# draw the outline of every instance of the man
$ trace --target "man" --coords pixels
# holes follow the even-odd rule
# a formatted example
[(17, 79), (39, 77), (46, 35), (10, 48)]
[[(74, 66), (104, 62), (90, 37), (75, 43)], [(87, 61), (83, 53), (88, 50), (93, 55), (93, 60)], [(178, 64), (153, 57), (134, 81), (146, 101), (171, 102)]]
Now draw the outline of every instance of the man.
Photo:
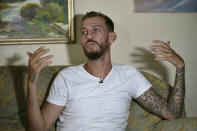
[(82, 18), (81, 31), (81, 45), (87, 58), (87, 63), (77, 66), (70, 67), (63, 70), (59, 73), (53, 83), (47, 100), (40, 109), (37, 97), (37, 83), (39, 78), (39, 74), (42, 69), (52, 63), (51, 59), (52, 55), (41, 57), (49, 51), (49, 50), (42, 47), (37, 50), (34, 53), (28, 52), (29, 60), (28, 95), (27, 96), (27, 110), (29, 121), (29, 130), (38, 131), (48, 130), (53, 123), (59, 118), (57, 125), (57, 130), (60, 131), (122, 131), (126, 128), (130, 104), (133, 98), (147, 110), (163, 118), (163, 119), (172, 120), (180, 117), (184, 99), (184, 60), (170, 48), (170, 42), (164, 42), (156, 40), (152, 42), (155, 43), (151, 46), (152, 54), (156, 54), (156, 60), (161, 60), (168, 61), (176, 67), (176, 76), (174, 86), (172, 93), (167, 101), (156, 93), (151, 87), (151, 84), (145, 79), (141, 73), (131, 66), (125, 65), (115, 65), (111, 63), (110, 51), (111, 45), (116, 39), (116, 34), (114, 31), (114, 26), (112, 20), (104, 14), (95, 12), (89, 12)]

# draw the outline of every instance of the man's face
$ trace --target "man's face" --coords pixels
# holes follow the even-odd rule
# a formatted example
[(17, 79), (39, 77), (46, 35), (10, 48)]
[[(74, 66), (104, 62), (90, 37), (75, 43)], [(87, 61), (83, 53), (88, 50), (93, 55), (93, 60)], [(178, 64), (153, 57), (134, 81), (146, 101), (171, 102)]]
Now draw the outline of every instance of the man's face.
[(85, 54), (89, 59), (93, 59), (94, 60), (99, 58), (106, 53), (107, 50), (109, 50), (110, 43), (109, 40), (109, 35), (110, 33), (105, 23), (105, 20), (101, 17), (91, 17), (93, 18), (88, 18), (83, 21), (81, 27), (81, 44), (83, 48)]

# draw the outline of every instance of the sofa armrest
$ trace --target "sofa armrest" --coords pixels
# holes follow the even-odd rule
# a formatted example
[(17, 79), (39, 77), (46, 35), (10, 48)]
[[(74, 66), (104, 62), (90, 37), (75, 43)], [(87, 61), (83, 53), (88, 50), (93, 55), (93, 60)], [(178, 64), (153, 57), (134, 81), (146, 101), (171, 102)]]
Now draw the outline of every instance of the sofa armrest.
[(193, 117), (189, 118), (183, 118), (170, 121), (164, 120), (163, 120), (156, 125), (154, 129), (154, 130), (159, 131), (157, 130), (162, 131), (178, 131), (182, 130), (187, 131), (197, 131), (197, 117)]

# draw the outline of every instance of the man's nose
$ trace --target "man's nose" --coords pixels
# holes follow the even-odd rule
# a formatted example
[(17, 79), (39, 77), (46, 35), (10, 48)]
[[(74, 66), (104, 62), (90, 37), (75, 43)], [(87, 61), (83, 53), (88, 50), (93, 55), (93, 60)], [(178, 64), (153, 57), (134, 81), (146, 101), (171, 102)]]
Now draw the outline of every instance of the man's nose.
[(88, 30), (87, 33), (87, 38), (90, 39), (92, 38), (93, 34), (94, 33), (90, 30)]

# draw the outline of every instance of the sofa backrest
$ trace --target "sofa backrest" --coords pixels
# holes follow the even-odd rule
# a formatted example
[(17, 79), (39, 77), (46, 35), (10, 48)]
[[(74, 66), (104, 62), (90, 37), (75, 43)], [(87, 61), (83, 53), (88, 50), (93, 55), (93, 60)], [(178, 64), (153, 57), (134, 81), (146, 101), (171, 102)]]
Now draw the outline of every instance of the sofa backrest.
[[(19, 129), (19, 131), (25, 130), (27, 127), (26, 106), (26, 94), (27, 86), (26, 88), (27, 82), (27, 75), (28, 67), (26, 66), (0, 66), (0, 130), (9, 130), (13, 131), (13, 129)], [(49, 90), (50, 85), (52, 81), (58, 72), (62, 69), (66, 67), (67, 66), (50, 66), (45, 68), (45, 69), (41, 71), (40, 77), (38, 85), (38, 98), (41, 104), (43, 104), (42, 103), (46, 97)]]
[[(27, 70), (28, 70), (27, 66), (0, 66), (0, 130), (4, 130), (11, 129), (16, 128), (14, 129), (25, 130), (26, 128), (27, 123), (26, 110), (26, 96), (27, 74)], [(162, 120), (158, 117), (146, 111), (141, 107), (134, 101), (133, 101), (131, 105), (129, 118), (128, 121), (127, 131), (134, 130), (142, 130), (153, 127), (156, 124)], [(40, 77), (38, 85), (38, 98), (41, 104), (45, 99), (49, 91), (51, 83), (59, 71), (68, 66), (50, 66), (45, 68), (45, 69), (41, 71)], [(171, 89), (171, 86), (167, 84), (167, 83), (148, 73), (144, 72), (142, 72), (146, 78), (150, 81), (153, 86), (153, 89), (156, 91), (165, 98), (167, 99), (168, 96)], [(185, 117), (185, 111), (183, 111), (183, 117)], [(54, 126), (53, 126), (51, 130), (54, 130)]]

